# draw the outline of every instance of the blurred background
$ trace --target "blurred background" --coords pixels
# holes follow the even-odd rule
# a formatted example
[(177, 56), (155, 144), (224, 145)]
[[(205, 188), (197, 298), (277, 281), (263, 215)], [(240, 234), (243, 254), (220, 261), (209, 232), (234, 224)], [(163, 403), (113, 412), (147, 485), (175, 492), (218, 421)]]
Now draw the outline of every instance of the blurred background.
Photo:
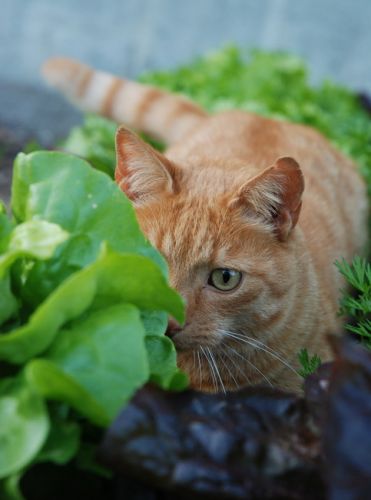
[[(44, 146), (48, 146), (67, 133), (71, 126), (81, 119), (80, 114), (55, 93), (46, 88), (40, 76), (40, 66), (46, 58), (57, 55), (64, 55), (79, 59), (101, 69), (134, 78), (143, 72), (154, 69), (167, 69), (186, 63), (193, 58), (232, 43), (244, 48), (255, 47), (267, 50), (284, 49), (302, 57), (308, 62), (314, 84), (326, 77), (357, 90), (371, 91), (371, 0), (361, 0), (126, 0), (0, 0), (0, 145), (5, 142), (14, 144), (14, 150), (27, 140), (35, 139)], [(0, 185), (5, 174), (0, 170)]]

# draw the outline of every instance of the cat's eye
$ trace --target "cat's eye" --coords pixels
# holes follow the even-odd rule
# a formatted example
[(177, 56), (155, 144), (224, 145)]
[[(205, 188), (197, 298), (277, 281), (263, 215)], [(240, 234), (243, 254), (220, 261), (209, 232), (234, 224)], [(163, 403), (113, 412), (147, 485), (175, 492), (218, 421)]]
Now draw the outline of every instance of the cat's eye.
[(209, 274), (208, 284), (212, 286), (221, 291), (228, 291), (232, 290), (238, 286), (241, 280), (242, 276), (241, 272), (235, 270), (224, 268), (219, 268), (214, 270)]

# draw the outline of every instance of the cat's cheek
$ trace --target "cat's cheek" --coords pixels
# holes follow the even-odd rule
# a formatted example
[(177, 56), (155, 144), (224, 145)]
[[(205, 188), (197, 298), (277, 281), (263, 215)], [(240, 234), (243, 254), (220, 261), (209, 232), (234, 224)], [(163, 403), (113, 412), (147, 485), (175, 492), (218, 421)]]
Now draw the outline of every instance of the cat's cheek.
[(251, 302), (250, 298), (253, 296), (254, 300), (259, 296), (259, 292), (255, 294), (246, 293), (242, 287), (236, 291), (226, 292), (215, 292), (212, 290), (206, 290), (203, 297), (205, 306), (210, 312), (210, 316), (223, 319), (224, 318), (234, 318), (242, 313), (246, 316), (250, 311), (254, 310), (254, 306)]

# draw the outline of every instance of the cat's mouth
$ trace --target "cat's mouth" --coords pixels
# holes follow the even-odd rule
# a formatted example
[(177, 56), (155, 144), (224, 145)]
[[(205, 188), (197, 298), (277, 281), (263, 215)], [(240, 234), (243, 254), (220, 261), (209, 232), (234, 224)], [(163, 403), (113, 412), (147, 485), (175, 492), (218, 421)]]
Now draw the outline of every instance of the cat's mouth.
[(169, 335), (167, 331), (166, 334), (173, 342), (175, 346), (177, 351), (187, 351), (192, 350), (193, 347), (194, 349), (194, 343), (189, 342), (189, 338), (187, 338), (188, 336), (184, 334), (185, 333), (181, 330), (178, 332)]

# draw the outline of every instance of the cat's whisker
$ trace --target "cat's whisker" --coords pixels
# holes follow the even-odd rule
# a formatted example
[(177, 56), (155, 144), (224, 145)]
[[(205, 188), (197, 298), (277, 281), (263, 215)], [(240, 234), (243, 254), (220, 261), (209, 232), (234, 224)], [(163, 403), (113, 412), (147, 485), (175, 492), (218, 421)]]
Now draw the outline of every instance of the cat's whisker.
[(253, 338), (246, 336), (246, 338), (243, 337), (245, 336), (239, 336), (229, 335), (234, 339), (247, 344), (260, 350), (270, 355), (279, 361), (294, 373), (295, 373), (295, 375), (299, 376), (298, 372), (284, 359), (281, 356), (264, 344), (258, 343)]
[(202, 346), (200, 346), (201, 351), (205, 358), (209, 367), (209, 372), (211, 376), (215, 392), (218, 392), (218, 388), (217, 381), (215, 376), (213, 367), (212, 366), (209, 358), (207, 355), (207, 354)]
[(198, 349), (197, 351), (198, 364), (199, 370), (199, 388), (201, 391), (202, 385), (202, 379), (203, 381), (202, 372), (202, 368), (200, 352)]
[(266, 345), (262, 342), (245, 335), (237, 334), (239, 333), (224, 330), (220, 330), (220, 333), (235, 340), (242, 342), (240, 343), (245, 343), (272, 356), (274, 358), (281, 362), (284, 365), (299, 377), (300, 377), (298, 373), (289, 363), (273, 350)]
[(223, 381), (221, 377), (220, 372), (215, 359), (209, 347), (206, 347), (206, 349), (210, 356), (211, 361), (214, 367), (216, 375), (219, 380), (223, 393), (226, 393), (226, 390)]
[[(228, 373), (234, 382), (236, 386), (237, 390), (239, 387), (239, 385), (234, 376), (232, 372), (227, 363), (223, 360), (223, 356), (219, 354), (219, 357), (224, 366), (228, 372)], [(229, 361), (232, 361), (231, 357), (230, 356), (229, 357), (227, 352), (223, 350), (223, 354), (226, 356)]]
[[(229, 359), (233, 362), (233, 366), (237, 369), (240, 374), (246, 381), (249, 385), (253, 385), (252, 384), (251, 380), (246, 373), (244, 373), (240, 366), (234, 362), (234, 360), (229, 355)], [(238, 354), (237, 351), (236, 351), (228, 346), (227, 345), (228, 350), (231, 350)], [(226, 354), (226, 351), (223, 352)]]
[(266, 349), (277, 355), (283, 355), (283, 353), (278, 350), (274, 350), (268, 346), (268, 345), (261, 341), (255, 338), (251, 337), (245, 333), (242, 334), (235, 331), (220, 329), (219, 330), (220, 332), (226, 334), (231, 334), (235, 336), (245, 340), (246, 339), (250, 340), (255, 343), (262, 346)]
[(247, 339), (251, 341), (256, 343), (256, 344), (260, 345), (274, 354), (281, 357), (283, 360), (284, 353), (278, 349), (274, 350), (268, 346), (268, 345), (263, 342), (244, 333), (245, 334), (243, 334), (236, 332), (231, 332), (231, 333), (244, 339)]
[(215, 370), (210, 357), (209, 352), (205, 346), (205, 354), (207, 358), (208, 362), (211, 372), (213, 378), (214, 386), (215, 391), (218, 392), (218, 381)]
[(271, 381), (269, 379), (259, 368), (255, 366), (255, 364), (239, 353), (234, 349), (232, 347), (228, 346), (227, 348), (231, 351), (238, 357), (249, 364), (252, 368), (258, 372), (271, 387), (273, 387), (273, 385)]
[(269, 351), (270, 355), (278, 360), (283, 364), (291, 371), (300, 378), (300, 376), (296, 369), (284, 358), (279, 354), (277, 350), (274, 350), (262, 342), (258, 341), (255, 339), (247, 335), (245, 336), (250, 342), (254, 343), (259, 346), (259, 348), (265, 352)]

